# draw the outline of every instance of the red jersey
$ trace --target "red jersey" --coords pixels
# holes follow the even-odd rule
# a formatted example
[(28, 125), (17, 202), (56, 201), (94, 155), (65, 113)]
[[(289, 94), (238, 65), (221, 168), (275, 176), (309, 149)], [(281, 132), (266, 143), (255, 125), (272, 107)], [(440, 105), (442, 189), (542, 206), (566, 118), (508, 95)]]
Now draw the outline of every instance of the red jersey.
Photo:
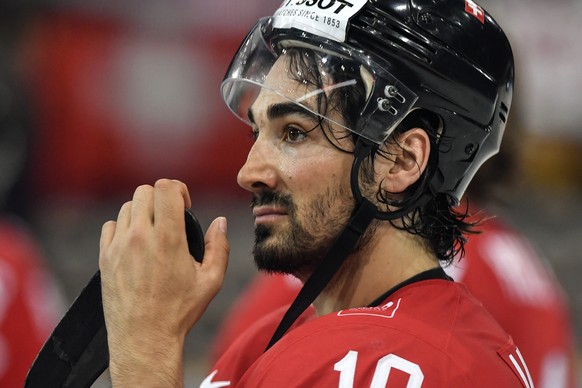
[(471, 296), (463, 285), (443, 279), (430, 279), (411, 283), (393, 292), (379, 306), (344, 310), (316, 318), (312, 309), (305, 312), (285, 336), (266, 352), (262, 353), (282, 314), (279, 310), (265, 317), (241, 336), (216, 364), (211, 373), (202, 383), (200, 387), (344, 387), (532, 387), (531, 379), (521, 355), (511, 339), (475, 298)]
[[(464, 283), (473, 295), (481, 302), (507, 333), (511, 335), (525, 358), (536, 388), (576, 388), (576, 363), (573, 328), (565, 295), (549, 267), (527, 240), (512, 229), (495, 218), (482, 225), (483, 233), (470, 236), (465, 258), (444, 270), (457, 281)], [(302, 285), (298, 280), (291, 276), (272, 276), (260, 274), (253, 281), (233, 307), (216, 339), (212, 352), (212, 360), (218, 359), (236, 338), (259, 318), (280, 307), (288, 305), (296, 296)]]
[(55, 281), (45, 267), (35, 242), (31, 239), (27, 232), (14, 224), (0, 221), (0, 387), (22, 387), (27, 373), (34, 359), (58, 321), (59, 316), (63, 310), (63, 300), (56, 287)]

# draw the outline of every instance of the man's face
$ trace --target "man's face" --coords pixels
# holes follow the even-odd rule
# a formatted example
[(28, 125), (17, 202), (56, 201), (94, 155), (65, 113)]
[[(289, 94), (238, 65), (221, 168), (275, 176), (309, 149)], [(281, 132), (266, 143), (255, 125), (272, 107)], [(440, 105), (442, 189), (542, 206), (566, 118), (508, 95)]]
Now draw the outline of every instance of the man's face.
[[(306, 276), (318, 265), (348, 220), (354, 205), (349, 183), (350, 170), (353, 159), (352, 155), (338, 150), (327, 138), (332, 136), (329, 130), (346, 131), (324, 125), (325, 131), (320, 125), (321, 121), (317, 116), (267, 88), (263, 88), (249, 111), (255, 139), (246, 162), (238, 174), (238, 184), (253, 193), (252, 207), (255, 218), (255, 242), (254, 251), (255, 261), (259, 269), (274, 272), (291, 273), (301, 277)], [(288, 71), (288, 60), (282, 55), (269, 73), (265, 86), (285, 92), (286, 96), (294, 99), (304, 96), (315, 88), (290, 78)], [(348, 136), (333, 141), (343, 149), (354, 149)], [(315, 96), (301, 102), (312, 110), (318, 111)], [(337, 113), (333, 120), (343, 121)]]

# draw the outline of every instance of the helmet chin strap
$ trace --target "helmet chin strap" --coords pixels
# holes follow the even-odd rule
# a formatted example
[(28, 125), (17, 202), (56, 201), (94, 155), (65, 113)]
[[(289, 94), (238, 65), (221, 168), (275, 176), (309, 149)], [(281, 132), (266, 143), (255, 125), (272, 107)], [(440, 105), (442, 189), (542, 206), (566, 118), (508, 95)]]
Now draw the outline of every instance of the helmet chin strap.
[(378, 213), (377, 208), (369, 201), (361, 196), (358, 179), (359, 171), (362, 161), (371, 154), (373, 143), (361, 138), (356, 144), (350, 179), (353, 194), (356, 201), (356, 206), (348, 223), (331, 247), (322, 262), (309, 277), (293, 302), (286, 312), (265, 350), (269, 349), (283, 336), (296, 320), (309, 306), (325, 288), (339, 269), (347, 257), (351, 253), (360, 237)]
[(274, 333), (265, 351), (272, 347), (287, 331), (300, 316), (327, 286), (356, 245), (360, 237), (374, 219), (393, 220), (408, 214), (412, 209), (425, 203), (431, 198), (431, 194), (423, 194), (409, 207), (391, 212), (380, 212), (377, 207), (361, 194), (359, 187), (359, 173), (361, 165), (364, 159), (371, 155), (373, 148), (377, 146), (370, 141), (360, 137), (356, 144), (354, 152), (354, 161), (352, 165), (350, 180), (352, 193), (356, 203), (354, 210), (347, 224), (331, 247), (322, 262), (309, 277), (295, 299), (286, 312)]

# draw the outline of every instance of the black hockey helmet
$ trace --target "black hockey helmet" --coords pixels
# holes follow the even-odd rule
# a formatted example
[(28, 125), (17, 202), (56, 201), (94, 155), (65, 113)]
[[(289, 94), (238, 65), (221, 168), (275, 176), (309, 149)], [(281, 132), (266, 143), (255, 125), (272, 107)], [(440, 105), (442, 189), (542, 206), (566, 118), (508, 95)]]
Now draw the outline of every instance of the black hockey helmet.
[[(267, 88), (299, 104), (315, 94), (353, 85), (345, 81), (308, 93), (299, 99), (280, 86), (265, 84), (269, 69), (291, 47), (309, 48), (318, 51), (321, 68), (331, 61), (342, 61), (360, 64), (359, 72), (366, 85), (366, 103), (361, 107), (358, 121), (347, 129), (377, 144), (381, 144), (412, 110), (423, 109), (439, 117), (438, 165), (429, 183), (430, 194), (447, 193), (458, 202), (479, 167), (499, 149), (512, 98), (514, 71), (513, 55), (508, 39), (493, 18), (472, 0), (286, 0), (272, 17), (261, 19), (246, 38), (233, 60), (223, 82), (222, 91), (225, 102), (234, 113), (246, 122), (248, 109), (261, 88)], [(314, 110), (305, 104), (305, 109)]]

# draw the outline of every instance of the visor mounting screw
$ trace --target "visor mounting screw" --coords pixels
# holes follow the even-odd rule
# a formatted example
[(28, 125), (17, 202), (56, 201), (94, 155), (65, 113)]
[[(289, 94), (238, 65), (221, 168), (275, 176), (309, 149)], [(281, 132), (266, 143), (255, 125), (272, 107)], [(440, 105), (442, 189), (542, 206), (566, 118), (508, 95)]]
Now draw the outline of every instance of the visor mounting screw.
[(397, 96), (398, 95), (398, 91), (397, 88), (391, 85), (387, 85), (384, 90), (384, 94), (388, 97), (392, 98)]
[(379, 100), (378, 98), (378, 106), (380, 110), (385, 111), (389, 110), (390, 108), (390, 102), (388, 99), (384, 99), (380, 98)]
[(465, 153), (470, 156), (471, 155), (473, 154), (476, 148), (474, 144), (470, 143), (472, 144), (468, 144), (465, 149)]
[(390, 113), (390, 114), (395, 116), (398, 114), (398, 110), (392, 106), (390, 100), (385, 98), (379, 98), (377, 99), (378, 109), (381, 111)]

